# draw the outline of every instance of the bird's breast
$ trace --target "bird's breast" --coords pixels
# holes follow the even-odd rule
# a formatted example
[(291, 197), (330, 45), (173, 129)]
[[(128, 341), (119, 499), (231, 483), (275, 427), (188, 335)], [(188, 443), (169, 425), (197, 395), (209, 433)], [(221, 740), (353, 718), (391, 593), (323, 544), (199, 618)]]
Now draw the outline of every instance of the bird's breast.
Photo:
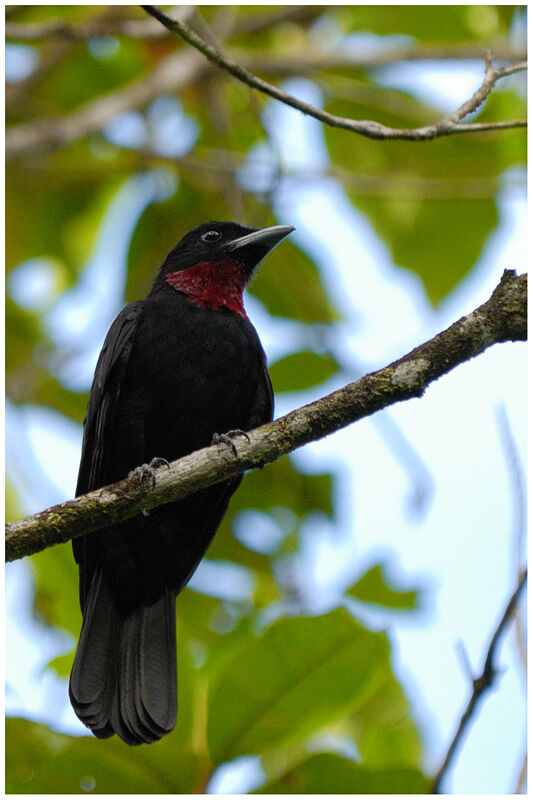
[(227, 310), (214, 310), (191, 306), (186, 299), (178, 303), (148, 310), (139, 326), (120, 399), (120, 436), (131, 440), (134, 451), (138, 444), (140, 452), (130, 457), (138, 463), (144, 459), (159, 456), (172, 460), (210, 444), (213, 434), (237, 428), (247, 429), (250, 410), (261, 371), (262, 352), (254, 329), (248, 321)]

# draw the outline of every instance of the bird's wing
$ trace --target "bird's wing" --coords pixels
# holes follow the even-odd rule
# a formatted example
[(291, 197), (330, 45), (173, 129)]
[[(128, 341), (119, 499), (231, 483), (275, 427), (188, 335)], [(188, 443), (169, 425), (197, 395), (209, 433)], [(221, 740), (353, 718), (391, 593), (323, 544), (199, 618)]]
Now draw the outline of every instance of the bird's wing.
[(76, 492), (76, 497), (103, 485), (109, 480), (106, 461), (109, 455), (106, 451), (105, 444), (114, 423), (116, 410), (123, 380), (135, 337), (137, 327), (142, 313), (143, 301), (138, 301), (127, 306), (121, 311), (112, 324), (107, 335), (98, 360), (90, 393), (84, 427), (81, 461)]
[[(111, 439), (119, 397), (137, 328), (142, 313), (143, 301), (127, 305), (119, 314), (110, 327), (98, 360), (90, 393), (84, 428), (81, 459), (76, 492), (77, 496), (105, 485), (109, 482), (109, 462), (111, 455), (109, 443)], [(77, 538), (72, 541), (74, 557), (80, 568), (80, 606), (84, 609), (95, 568), (94, 555), (98, 548), (97, 534), (92, 534), (92, 541), (87, 543), (87, 536)]]
[(263, 351), (262, 356), (262, 363), (260, 369), (260, 374), (255, 394), (253, 398), (250, 410), (248, 430), (251, 430), (272, 420), (274, 408), (274, 397), (273, 390), (269, 374), (267, 368), (266, 357)]

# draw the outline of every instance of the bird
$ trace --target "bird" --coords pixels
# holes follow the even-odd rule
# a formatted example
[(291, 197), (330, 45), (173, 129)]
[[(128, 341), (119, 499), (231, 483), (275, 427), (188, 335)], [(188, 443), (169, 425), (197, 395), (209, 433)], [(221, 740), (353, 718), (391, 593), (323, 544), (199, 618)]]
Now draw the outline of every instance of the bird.
[[(257, 230), (232, 222), (207, 222), (186, 233), (165, 258), (146, 297), (125, 306), (110, 326), (97, 362), (85, 418), (76, 496), (134, 475), (179, 458), (215, 442), (234, 443), (233, 438), (273, 419), (274, 400), (264, 350), (244, 307), (243, 292), (260, 261), (295, 229), (289, 225), (277, 225)], [(130, 746), (156, 742), (175, 728), (177, 716), (176, 597), (190, 579), (206, 551), (226, 511), (230, 498), (243, 479), (241, 475), (134, 517), (73, 540), (74, 557), (79, 567), (79, 599), (83, 620), (69, 682), (69, 698), (77, 716), (97, 738), (103, 739), (116, 735)]]

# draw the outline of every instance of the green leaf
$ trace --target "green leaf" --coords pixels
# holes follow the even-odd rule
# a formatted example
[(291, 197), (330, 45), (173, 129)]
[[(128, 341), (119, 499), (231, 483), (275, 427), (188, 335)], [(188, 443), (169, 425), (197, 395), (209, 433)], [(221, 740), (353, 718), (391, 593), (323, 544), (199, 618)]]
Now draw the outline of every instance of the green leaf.
[(23, 21), (29, 23), (35, 23), (53, 20), (59, 20), (73, 23), (77, 23), (97, 17), (101, 14), (101, 7), (88, 5), (78, 5), (60, 6), (49, 4), (51, 5), (24, 5), (16, 9), (17, 21)]
[(216, 614), (221, 610), (221, 599), (185, 587), (177, 598), (176, 610), (177, 616), (177, 627), (181, 638), (184, 630), (189, 639), (193, 638), (204, 641), (208, 641), (217, 636), (212, 629), (212, 622)]
[(364, 702), (386, 675), (389, 649), (385, 634), (368, 631), (344, 609), (338, 609), (322, 616), (278, 619), (230, 663), (210, 698), (208, 714), (208, 742), (213, 761), (219, 763), (247, 753), (262, 753), (282, 744), (295, 741), (338, 719)]
[(116, 181), (99, 186), (92, 178), (84, 179), (81, 171), (68, 178), (52, 169), (38, 173), (38, 180), (34, 171), (22, 168), (17, 161), (8, 171), (6, 177), (6, 266), (8, 271), (27, 259), (45, 257), (60, 261), (71, 279), (75, 278), (77, 271), (92, 252), (101, 223), (110, 202), (119, 188)]
[(77, 637), (81, 628), (81, 613), (79, 608), (78, 589), (78, 570), (72, 552), (72, 546), (69, 542), (45, 550), (32, 556), (30, 562), (33, 571), (35, 583), (35, 590), (34, 609), (37, 616), (43, 619), (50, 625), (59, 627)]
[(333, 357), (329, 355), (323, 355), (310, 351), (301, 351), (288, 355), (269, 366), (269, 371), (275, 393), (301, 391), (322, 384), (332, 377), (338, 371), (339, 366)]
[(17, 490), (10, 479), (6, 477), (5, 486), (5, 519), (7, 523), (20, 519), (24, 516), (20, 503)]
[(59, 677), (69, 677), (72, 668), (74, 656), (74, 651), (72, 651), (58, 656), (51, 660), (46, 665), (46, 669), (49, 669), (55, 672)]
[(360, 758), (364, 765), (376, 768), (407, 766), (415, 768), (420, 767), (422, 755), (422, 742), (416, 725), (409, 713), (410, 705), (400, 684), (391, 670), (386, 679), (375, 693), (347, 719), (345, 730), (355, 741)]
[(45, 333), (40, 315), (23, 309), (8, 296), (6, 296), (6, 334), (8, 342), (5, 361), (6, 381), (6, 393), (10, 400), (17, 404), (30, 403), (43, 405), (58, 411), (78, 422), (82, 421), (86, 410), (87, 398), (86, 393), (73, 391), (67, 388), (47, 370), (46, 364), (53, 350), (53, 345)]
[(254, 793), (266, 794), (323, 794), (327, 795), (342, 794), (420, 794), (429, 792), (430, 782), (420, 771), (410, 768), (370, 769), (341, 756), (331, 753), (320, 753), (312, 756), (306, 761), (298, 765), (277, 779), (254, 791)]
[(273, 316), (284, 317), (307, 323), (328, 323), (339, 319), (339, 314), (330, 301), (323, 286), (318, 268), (309, 257), (292, 243), (289, 239), (271, 253), (257, 271), (249, 289), (250, 293), (258, 298)]
[(75, 42), (66, 52), (60, 62), (53, 68), (44, 72), (42, 78), (34, 92), (35, 99), (44, 107), (55, 110), (56, 113), (77, 109), (100, 95), (108, 94), (141, 76), (146, 66), (146, 47), (142, 40), (131, 37), (124, 37), (116, 41), (116, 46), (103, 57), (97, 58), (88, 43), (83, 41)]
[[(491, 199), (465, 200), (447, 200), (408, 198), (387, 198), (367, 197), (356, 202), (370, 218), (377, 233), (389, 246), (393, 261), (399, 266), (411, 269), (422, 279), (430, 302), (436, 306), (448, 295), (477, 263), (490, 233), (497, 227), (498, 215), (495, 201)], [(457, 245), (450, 258), (450, 243), (456, 241)]]
[[(76, 392), (68, 389), (56, 378), (51, 375), (43, 369), (38, 371), (39, 377), (39, 381), (36, 386), (32, 387), (31, 402), (35, 404), (55, 410), (72, 420), (81, 424), (86, 414), (88, 396), (86, 392)], [(74, 487), (74, 476), (73, 478), (73, 489)]]
[[(501, 120), (518, 120), (527, 118), (526, 81), (526, 72), (514, 76), (503, 85), (507, 88), (497, 87), (491, 93), (475, 118), (475, 122), (487, 122)], [(502, 162), (510, 167), (522, 165), (526, 168), (527, 160), (527, 137), (523, 129), (510, 129), (502, 136), (498, 135), (498, 148)], [(523, 86), (523, 95), (512, 89), (511, 80), (516, 87)]]
[(227, 561), (235, 563), (252, 570), (257, 573), (270, 574), (270, 561), (267, 555), (251, 550), (243, 545), (231, 532), (231, 526), (230, 517), (226, 516), (223, 521), (207, 552), (206, 557), (213, 561)]
[(334, 512), (332, 501), (333, 477), (331, 473), (325, 473), (310, 475), (304, 474), (295, 467), (294, 460), (289, 457), (269, 465), (263, 471), (255, 470), (248, 473), (231, 501), (229, 510), (231, 515), (248, 508), (269, 512), (279, 506), (284, 506), (290, 509), (300, 518), (311, 512), (321, 512), (332, 519)]
[[(335, 173), (343, 183), (354, 206), (368, 217), (376, 233), (387, 244), (395, 265), (414, 271), (422, 279), (430, 302), (437, 306), (476, 264), (491, 232), (496, 228), (498, 220), (496, 198), (503, 172), (521, 162), (525, 138), (522, 130), (514, 130), (505, 136), (484, 135), (442, 137), (417, 148), (412, 142), (395, 141), (384, 147), (384, 143), (362, 138), (355, 150), (349, 133), (325, 126), (324, 133), (332, 161), (344, 167)], [(406, 93), (375, 87), (366, 82), (338, 81), (339, 95), (324, 106), (329, 112), (354, 119), (374, 119), (394, 127), (413, 127), (432, 122), (441, 115), (435, 109), (417, 101)], [(450, 255), (451, 243), (455, 243), (452, 259)]]
[(424, 42), (435, 43), (467, 41), (479, 37), (484, 45), (489, 37), (505, 36), (509, 29), (510, 19), (508, 13), (501, 13), (498, 6), (476, 6), (448, 5), (444, 6), (406, 5), (393, 6), (387, 5), (351, 5), (342, 7), (338, 11), (338, 17), (347, 32), (371, 32), (382, 36), (401, 35), (409, 36)]
[(420, 603), (420, 589), (405, 590), (394, 587), (386, 575), (386, 563), (378, 563), (362, 575), (352, 587), (347, 590), (347, 594), (361, 601), (393, 609), (406, 610), (412, 610), (418, 608)]
[[(44, 340), (49, 347), (50, 343), (45, 336), (40, 316), (36, 313), (22, 308), (7, 295), (5, 303), (6, 325), (7, 342), (5, 358), (5, 365), (7, 376), (11, 372), (16, 372), (22, 367), (27, 367), (28, 362), (32, 361), (34, 347), (40, 341)], [(9, 393), (9, 381), (8, 383), (8, 395)]]
[(173, 794), (194, 792), (200, 764), (197, 756), (192, 752), (188, 743), (184, 744), (176, 735), (170, 735), (154, 746), (133, 748), (129, 747), (116, 738), (102, 741), (92, 737), (75, 738), (56, 733), (43, 725), (17, 718), (8, 718), (6, 722), (6, 792), (16, 794), (80, 794), (84, 791), (93, 791), (98, 794)]
[[(228, 81), (221, 73), (212, 75), (210, 81), (185, 88), (180, 95), (184, 105), (184, 110), (199, 126), (198, 138), (195, 144), (199, 149), (212, 148), (214, 167), (217, 162), (216, 150), (225, 149), (232, 152), (236, 157), (238, 153), (243, 154), (252, 146), (265, 138), (265, 132), (256, 108), (250, 102), (249, 88), (237, 81)], [(220, 156), (218, 162), (221, 167), (227, 167), (224, 157)]]

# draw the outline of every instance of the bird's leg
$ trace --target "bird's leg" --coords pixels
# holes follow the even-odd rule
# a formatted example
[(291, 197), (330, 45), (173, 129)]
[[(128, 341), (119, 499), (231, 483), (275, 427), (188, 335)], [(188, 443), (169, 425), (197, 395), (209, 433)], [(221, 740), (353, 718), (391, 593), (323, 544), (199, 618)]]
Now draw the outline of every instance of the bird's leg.
[(142, 484), (145, 478), (149, 477), (152, 482), (152, 488), (155, 488), (156, 484), (156, 468), (163, 466), (170, 468), (170, 464), (166, 459), (159, 457), (154, 457), (149, 464), (144, 464), (132, 470), (128, 473), (128, 478), (137, 477), (140, 485)]
[(249, 443), (250, 439), (248, 433), (240, 429), (233, 429), (224, 434), (214, 433), (211, 442), (212, 445), (225, 444), (231, 448), (235, 456), (238, 457), (237, 449), (232, 437), (239, 436), (239, 435), (245, 437)]

